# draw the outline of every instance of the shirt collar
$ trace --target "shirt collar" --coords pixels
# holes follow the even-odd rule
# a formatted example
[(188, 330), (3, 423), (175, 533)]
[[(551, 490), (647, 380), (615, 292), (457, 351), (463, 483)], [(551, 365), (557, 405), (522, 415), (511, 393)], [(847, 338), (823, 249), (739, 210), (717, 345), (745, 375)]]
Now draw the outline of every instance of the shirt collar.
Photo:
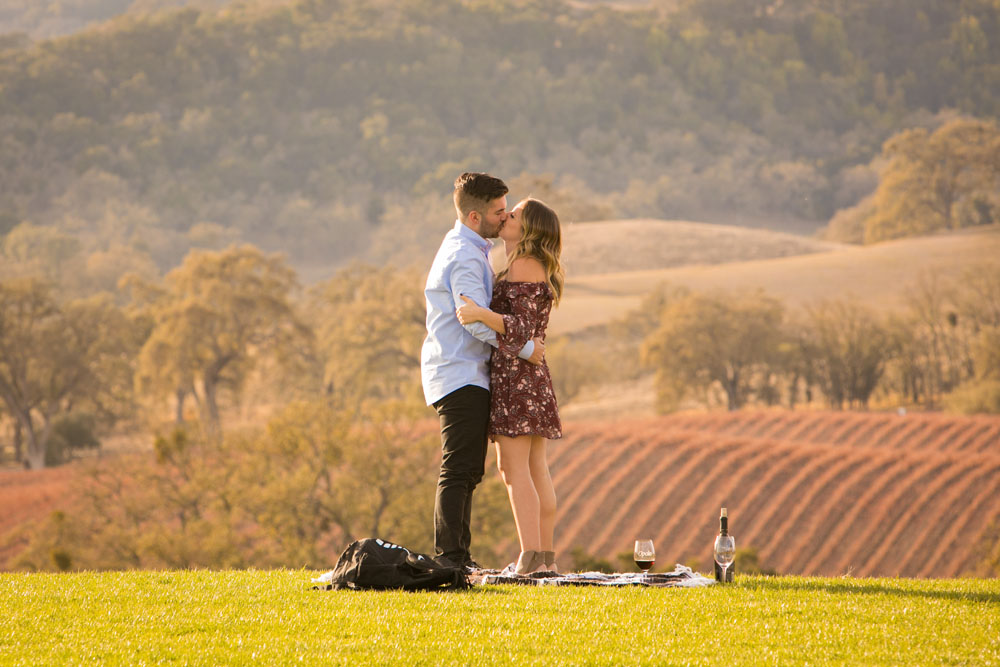
[(456, 219), (454, 230), (461, 236), (473, 242), (479, 249), (488, 254), (493, 246), (493, 241), (482, 237), (477, 233), (464, 224), (461, 220)]

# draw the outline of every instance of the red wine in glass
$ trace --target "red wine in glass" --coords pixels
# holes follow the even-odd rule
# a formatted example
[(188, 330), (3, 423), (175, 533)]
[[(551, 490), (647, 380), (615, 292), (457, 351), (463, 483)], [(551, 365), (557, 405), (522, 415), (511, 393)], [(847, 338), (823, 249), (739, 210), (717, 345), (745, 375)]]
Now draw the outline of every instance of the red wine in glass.
[(652, 540), (648, 539), (635, 540), (634, 555), (634, 560), (637, 566), (642, 572), (644, 576), (655, 562), (655, 551), (653, 545)]

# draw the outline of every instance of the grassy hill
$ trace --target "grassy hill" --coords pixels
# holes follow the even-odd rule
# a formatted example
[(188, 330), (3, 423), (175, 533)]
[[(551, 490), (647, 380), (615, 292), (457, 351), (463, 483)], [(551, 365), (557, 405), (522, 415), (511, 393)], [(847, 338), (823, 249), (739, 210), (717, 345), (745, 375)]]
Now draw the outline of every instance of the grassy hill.
[(803, 412), (779, 411), (676, 415), (656, 418), (571, 424), (565, 439), (552, 444), (551, 466), (559, 500), (557, 550), (564, 553), (575, 547), (613, 561), (638, 536), (652, 536), (664, 565), (693, 560), (708, 563), (719, 508), (726, 505), (738, 546), (758, 548), (762, 565), (783, 573), (833, 576), (847, 574), (862, 576), (950, 577), (973, 573), (982, 557), (978, 551), (1000, 521), (1000, 417), (958, 417), (934, 414)]
[[(750, 229), (745, 237), (727, 236), (731, 230), (686, 222), (680, 229), (698, 239), (687, 253), (693, 261), (679, 267), (677, 254), (668, 246), (661, 249), (662, 268), (648, 268), (661, 242), (642, 235), (620, 234), (614, 242), (612, 223), (590, 223), (574, 227), (564, 243), (569, 271), (564, 300), (551, 316), (550, 333), (569, 333), (616, 319), (638, 306), (643, 296), (664, 282), (699, 289), (763, 289), (793, 305), (804, 305), (821, 300), (853, 295), (876, 307), (894, 309), (903, 305), (903, 296), (923, 274), (937, 273), (943, 277), (958, 277), (969, 265), (1000, 258), (1000, 225), (864, 246), (836, 245), (804, 240), (797, 244), (785, 235)], [(605, 255), (601, 262), (577, 260), (584, 269), (572, 272), (573, 257), (589, 258), (600, 252)], [(734, 242), (734, 257), (739, 261), (725, 261), (724, 243)], [(610, 272), (592, 273), (600, 265), (615, 267)], [(629, 269), (631, 258), (637, 257), (636, 269)], [(594, 243), (586, 238), (592, 224)], [(667, 222), (653, 228), (669, 229)], [(752, 255), (743, 259), (737, 256), (741, 253)], [(718, 244), (712, 239), (718, 233)]]
[(324, 592), (307, 590), (313, 571), (276, 571), (83, 573), (67, 575), (0, 575), (0, 662), (21, 665), (98, 663), (137, 664), (171, 661), (186, 664), (314, 664), (327, 665), (394, 664), (422, 665), (601, 664), (994, 664), (1000, 661), (1000, 580), (924, 581), (742, 577), (736, 585), (686, 589), (582, 589), (515, 586), (477, 587), (466, 593)]

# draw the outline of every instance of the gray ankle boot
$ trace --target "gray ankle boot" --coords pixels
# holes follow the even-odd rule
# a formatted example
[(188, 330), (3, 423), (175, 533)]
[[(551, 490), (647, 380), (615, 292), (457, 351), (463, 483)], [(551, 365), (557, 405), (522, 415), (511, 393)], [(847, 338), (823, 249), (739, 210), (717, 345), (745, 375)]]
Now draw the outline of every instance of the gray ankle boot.
[(535, 571), (544, 562), (541, 551), (528, 550), (521, 552), (515, 570), (516, 574), (529, 574)]
[(555, 551), (543, 551), (539, 553), (543, 554), (542, 555), (544, 564), (548, 570), (551, 570), (555, 562)]

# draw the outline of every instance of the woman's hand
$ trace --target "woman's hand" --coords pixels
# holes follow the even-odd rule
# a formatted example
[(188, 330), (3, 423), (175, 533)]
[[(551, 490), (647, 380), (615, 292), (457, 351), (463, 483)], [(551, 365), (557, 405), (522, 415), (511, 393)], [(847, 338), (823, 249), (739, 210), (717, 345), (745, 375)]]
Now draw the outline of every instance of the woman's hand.
[(459, 296), (466, 303), (456, 309), (456, 314), (461, 324), (466, 325), (481, 321), (483, 314), (487, 309), (481, 307), (468, 297), (464, 295)]

